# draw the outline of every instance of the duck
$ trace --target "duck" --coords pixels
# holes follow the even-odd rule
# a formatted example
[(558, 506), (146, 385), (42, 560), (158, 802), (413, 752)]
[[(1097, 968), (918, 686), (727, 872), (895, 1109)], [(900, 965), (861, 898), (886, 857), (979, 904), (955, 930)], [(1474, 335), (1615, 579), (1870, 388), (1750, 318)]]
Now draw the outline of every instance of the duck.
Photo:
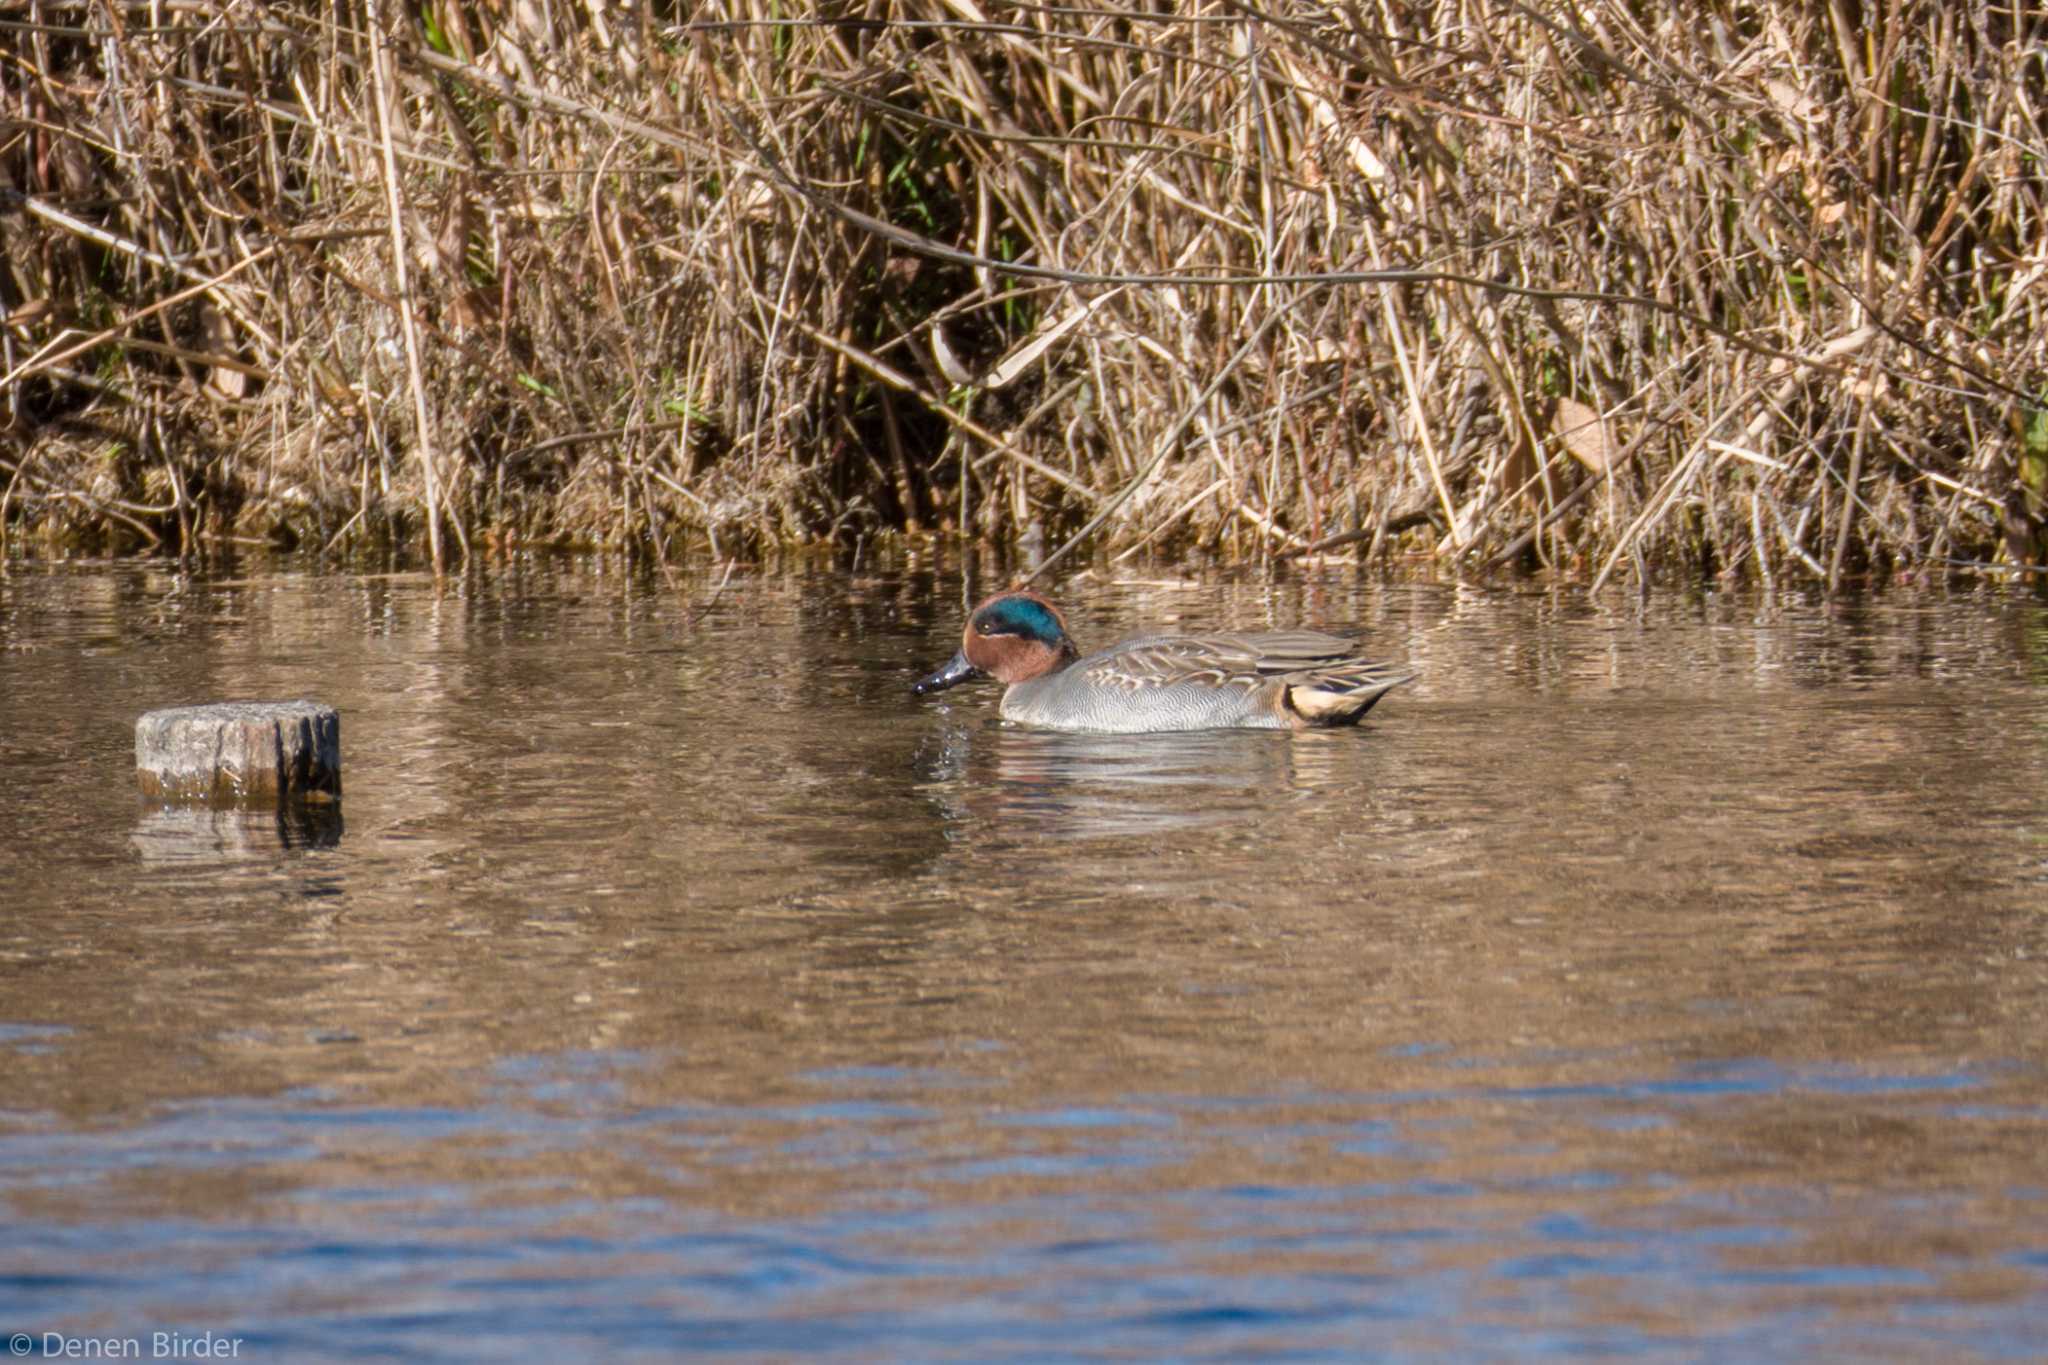
[(1062, 614), (1049, 599), (1030, 589), (1012, 589), (987, 597), (968, 615), (960, 648), (950, 662), (914, 683), (913, 695), (924, 697), (984, 677), (1006, 684), (998, 711), (1003, 720), (1045, 729), (1123, 734), (1241, 728), (1302, 730), (1354, 726), (1387, 692), (1417, 676), (1413, 668), (1363, 659), (1351, 639), (1310, 631), (1142, 636), (1084, 657), (1069, 634)]

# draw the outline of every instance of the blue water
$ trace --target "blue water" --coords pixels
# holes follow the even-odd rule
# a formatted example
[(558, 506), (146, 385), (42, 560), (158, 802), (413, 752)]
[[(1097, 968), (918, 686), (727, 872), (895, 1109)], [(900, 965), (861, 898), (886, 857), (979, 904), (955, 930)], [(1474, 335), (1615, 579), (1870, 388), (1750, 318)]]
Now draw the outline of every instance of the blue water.
[[(1860, 1344), (1883, 1353), (2028, 1358), (2040, 1349), (2039, 1286), (2004, 1303), (1953, 1303), (1949, 1281), (1969, 1273), (1974, 1196), (1957, 1191), (1821, 1192), (1793, 1183), (1704, 1191), (1688, 1174), (1631, 1158), (1606, 1166), (1544, 1159), (1587, 1141), (1588, 1104), (1611, 1132), (1666, 1126), (1668, 1103), (1729, 1095), (1959, 1093), (1966, 1079), (1754, 1073), (1653, 1085), (1214, 1101), (1195, 1109), (1152, 1095), (1126, 1109), (1001, 1115), (998, 1159), (947, 1135), (952, 1096), (931, 1104), (829, 1098), (773, 1111), (619, 1106), (587, 1057), (581, 1082), (536, 1075), (486, 1108), (398, 1111), (322, 1103), (191, 1105), (117, 1133), (75, 1134), (17, 1121), (0, 1143), (0, 1182), (18, 1200), (121, 1181), (130, 1173), (240, 1185), (247, 1174), (296, 1172), (301, 1188), (262, 1198), (263, 1218), (228, 1203), (211, 1217), (132, 1213), (109, 1224), (25, 1218), (8, 1232), (15, 1272), (0, 1279), (0, 1322), (111, 1336), (198, 1322), (227, 1322), (256, 1358), (472, 1358), (546, 1351), (613, 1357), (692, 1351), (1008, 1356), (1134, 1354), (1637, 1355), (1777, 1359)], [(831, 1189), (815, 1208), (741, 1217), (659, 1188), (714, 1180), (721, 1165)], [(1815, 1244), (1814, 1226), (1949, 1228), (1954, 1252), (1899, 1265), (1843, 1263)], [(1519, 1106), (1518, 1122), (1555, 1135), (1495, 1151), (1493, 1176), (1439, 1145), (1444, 1115), (1495, 1102)], [(467, 1148), (474, 1166), (438, 1181), (328, 1183), (327, 1169), (375, 1159), (427, 1162), (448, 1143)], [(2004, 1259), (2020, 1283), (2048, 1267), (2048, 1233)], [(2013, 1218), (2048, 1229), (2043, 1190), (2010, 1189)], [(563, 1178), (559, 1158), (607, 1152), (605, 1180)], [(881, 1077), (891, 1091), (948, 1091), (954, 1077)], [(1883, 1300), (1883, 1322), (1860, 1324), (1834, 1303)], [(1210, 1185), (1184, 1172), (1221, 1164), (1240, 1178)], [(1074, 1130), (1091, 1134), (1085, 1150), (1060, 1150)], [(1967, 1124), (1944, 1102), (1928, 1121)]]

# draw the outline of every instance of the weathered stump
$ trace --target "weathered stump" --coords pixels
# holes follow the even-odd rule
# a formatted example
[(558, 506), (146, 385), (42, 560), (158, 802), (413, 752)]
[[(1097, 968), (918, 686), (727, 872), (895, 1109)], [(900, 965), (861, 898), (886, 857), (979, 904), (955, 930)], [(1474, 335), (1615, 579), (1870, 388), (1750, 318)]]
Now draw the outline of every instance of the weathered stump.
[(333, 708), (310, 701), (227, 703), (163, 709), (144, 714), (136, 724), (137, 775), (144, 797), (171, 802), (203, 802), (219, 805), (339, 800), (341, 793), (339, 716)]

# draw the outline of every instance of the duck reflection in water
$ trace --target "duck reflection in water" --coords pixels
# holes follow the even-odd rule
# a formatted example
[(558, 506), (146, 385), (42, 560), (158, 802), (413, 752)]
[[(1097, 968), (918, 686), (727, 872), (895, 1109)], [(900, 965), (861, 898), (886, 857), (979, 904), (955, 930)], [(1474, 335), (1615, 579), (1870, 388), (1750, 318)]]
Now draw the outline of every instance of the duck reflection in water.
[(931, 734), (919, 761), (923, 795), (955, 832), (976, 831), (966, 844), (980, 855), (1019, 839), (1035, 847), (1041, 839), (1103, 838), (1229, 826), (1248, 830), (1330, 805), (1371, 806), (1375, 787), (1384, 779), (1385, 748), (1352, 744), (1328, 733), (1300, 735), (1294, 742), (1255, 741), (1240, 733), (1221, 731), (1163, 735), (1139, 744), (1125, 737), (948, 724)]

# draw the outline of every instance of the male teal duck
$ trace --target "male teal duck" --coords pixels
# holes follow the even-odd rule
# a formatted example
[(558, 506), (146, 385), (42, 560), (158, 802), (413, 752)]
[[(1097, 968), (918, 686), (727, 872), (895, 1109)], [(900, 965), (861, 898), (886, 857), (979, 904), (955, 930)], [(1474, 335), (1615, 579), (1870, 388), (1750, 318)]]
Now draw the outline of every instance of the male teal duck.
[(1416, 676), (1411, 669), (1361, 659), (1348, 639), (1307, 631), (1133, 638), (1093, 655), (1081, 657), (1053, 603), (1033, 591), (1017, 590), (995, 594), (976, 607), (967, 620), (961, 648), (949, 663), (916, 683), (912, 691), (921, 697), (983, 676), (1008, 684), (998, 710), (1004, 719), (1044, 728), (1111, 733), (1133, 733), (1232, 728), (1299, 729), (1355, 725), (1386, 692)]

